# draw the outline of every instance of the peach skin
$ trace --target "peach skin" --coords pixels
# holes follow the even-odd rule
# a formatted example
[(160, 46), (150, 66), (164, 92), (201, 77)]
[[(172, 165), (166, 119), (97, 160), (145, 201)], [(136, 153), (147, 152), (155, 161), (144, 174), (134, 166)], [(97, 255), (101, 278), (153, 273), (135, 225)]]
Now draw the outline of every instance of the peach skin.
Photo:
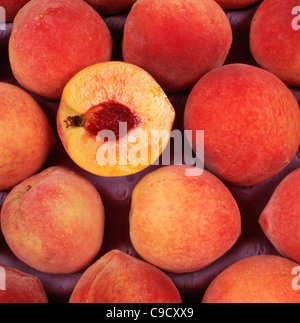
[(194, 86), (201, 76), (210, 70), (222, 65), (227, 57), (232, 43), (232, 32), (230, 23), (223, 10), (215, 1), (211, 0), (200, 1), (196, 0), (137, 0), (128, 16), (125, 24), (122, 48), (124, 61), (140, 66), (151, 74), (166, 92), (180, 92), (189, 90)]
[(33, 268), (42, 272), (57, 274), (67, 274), (79, 271), (87, 267), (94, 259), (101, 248), (104, 231), (104, 209), (101, 198), (92, 184), (86, 179), (64, 167), (56, 166), (49, 168), (34, 176), (27, 179), (18, 185), (8, 194), (1, 211), (1, 228), (5, 239), (12, 252), (22, 261)]
[(70, 80), (64, 90), (57, 117), (57, 129), (62, 142), (67, 152), (73, 161), (82, 168), (91, 173), (101, 176), (122, 176), (136, 173), (150, 165), (158, 158), (168, 143), (175, 116), (175, 112), (165, 93), (153, 78), (144, 70), (134, 65), (122, 62), (107, 62), (91, 66), (83, 70)]
[(32, 276), (10, 267), (0, 265), (0, 281), (1, 283), (3, 279), (4, 288), (0, 288), (0, 299), (0, 304), (21, 304), (26, 303), (31, 304), (35, 303), (40, 304), (48, 303), (48, 299), (41, 282), (38, 278)]
[(207, 266), (223, 255), (235, 244), (241, 233), (241, 221), (239, 209), (236, 202), (230, 192), (218, 178), (206, 171), (201, 176), (187, 176), (186, 171), (194, 168), (186, 166), (165, 166), (145, 176), (134, 189), (130, 214), (130, 238), (135, 249), (144, 260), (166, 271), (176, 273), (185, 273), (199, 270)]
[(113, 39), (108, 27), (98, 13), (88, 4), (81, 0), (32, 0), (19, 11), (14, 21), (13, 28), (9, 43), (9, 58), (13, 74), (19, 83), (27, 90), (44, 98), (55, 100), (59, 100), (65, 85), (77, 72), (90, 65), (110, 60), (112, 55)]
[[(251, 186), (262, 182), (275, 175), (291, 162), (299, 146), (300, 140), (300, 114), (298, 102), (291, 91), (281, 80), (271, 73), (261, 68), (243, 64), (230, 64), (211, 71), (201, 78), (190, 94), (186, 106), (184, 120), (184, 126), (186, 130), (190, 130), (194, 133), (198, 130), (204, 130), (205, 136), (204, 140), (205, 164), (209, 170), (221, 179), (231, 184), (239, 186)], [(193, 151), (197, 151), (197, 143), (192, 140)]]
[(229, 267), (223, 272), (215, 278), (206, 291), (203, 299), (203, 303), (300, 303), (300, 293), (293, 288), (293, 280), (297, 278), (292, 274), (294, 269), (300, 265), (284, 258), (272, 255), (259, 255), (246, 258), (237, 262)]
[(181, 297), (175, 285), (169, 277), (158, 269), (147, 263), (117, 250), (112, 250), (102, 257), (86, 270), (78, 282), (74, 289), (70, 299), (70, 303), (181, 303)]
[(259, 222), (263, 230), (270, 241), (278, 251), (282, 255), (299, 263), (300, 263), (300, 243), (299, 239), (300, 229), (300, 202), (298, 198), (300, 191), (300, 169), (297, 169), (285, 177), (275, 190), (271, 198), (262, 213)]
[(250, 32), (250, 48), (253, 56), (257, 63), (262, 67), (276, 75), (289, 86), (300, 87), (300, 4), (298, 0), (280, 1), (282, 0), (264, 0), (257, 10), (252, 20)]
[(0, 191), (4, 190), (8, 190), (19, 183), (23, 180), (39, 171), (44, 166), (54, 147), (56, 140), (48, 119), (41, 107), (30, 95), (20, 88), (9, 84), (0, 82), (0, 99), (1, 103), (0, 118)]

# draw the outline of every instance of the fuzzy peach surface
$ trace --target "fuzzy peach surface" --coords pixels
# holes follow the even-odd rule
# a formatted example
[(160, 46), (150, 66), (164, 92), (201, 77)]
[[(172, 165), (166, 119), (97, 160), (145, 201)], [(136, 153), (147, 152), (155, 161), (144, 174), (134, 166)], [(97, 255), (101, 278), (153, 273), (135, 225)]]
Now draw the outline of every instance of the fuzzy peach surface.
[(266, 235), (274, 246), (282, 255), (299, 263), (300, 263), (300, 211), (300, 203), (299, 199), (300, 189), (300, 169), (297, 169), (288, 175), (278, 186), (275, 190), (271, 198), (262, 213), (259, 222)]
[(293, 269), (299, 265), (282, 257), (267, 255), (261, 255), (243, 259), (232, 265), (214, 279), (206, 291), (203, 299), (203, 303), (281, 303), (300, 303), (300, 293), (292, 288), (292, 282), (295, 277), (292, 273)]
[(147, 175), (138, 183), (133, 192), (130, 216), (130, 237), (135, 249), (143, 259), (164, 270), (176, 273), (181, 273), (197, 271), (207, 266), (223, 255), (235, 244), (241, 233), (241, 221), (239, 209), (233, 197), (223, 183), (213, 175), (205, 171), (199, 176), (187, 176), (185, 171), (193, 169), (187, 166), (166, 166)]
[(18, 87), (5, 83), (0, 83), (0, 99), (1, 103), (0, 116), (0, 136), (1, 140), (0, 145), (0, 191), (10, 189), (26, 178), (33, 175), (43, 167), (52, 151), (55, 144), (55, 138), (49, 122), (45, 113), (36, 101), (27, 93)]
[(26, 303), (30, 304), (39, 303), (48, 303), (48, 299), (42, 284), (40, 280), (37, 278), (10, 267), (0, 265), (0, 271), (1, 279), (4, 278), (5, 280), (5, 289), (0, 291), (0, 304), (22, 304)]
[(64, 167), (55, 166), (49, 168), (17, 185), (8, 195), (1, 210), (1, 230), (9, 247), (18, 258), (28, 265), (42, 272), (60, 274), (74, 273), (88, 266), (95, 258), (101, 247), (104, 233), (104, 208), (98, 192), (89, 181)]
[[(273, 176), (289, 164), (298, 149), (300, 141), (300, 113), (298, 103), (290, 89), (279, 79), (268, 71), (253, 66), (242, 64), (231, 64), (216, 69), (208, 73), (199, 81), (190, 94), (186, 106), (184, 119), (185, 129), (190, 130), (194, 133), (198, 130), (204, 130), (205, 165), (213, 173), (220, 178), (234, 185), (245, 186), (255, 185)], [(197, 151), (197, 144), (193, 141), (193, 149)]]
[(204, 1), (194, 0), (183, 1), (179, 0), (138, 0), (134, 5), (127, 18), (124, 30), (123, 47), (123, 53), (124, 61), (140, 66), (153, 76), (166, 92), (177, 92), (190, 90), (203, 74), (214, 68), (223, 65), (232, 43), (232, 32), (230, 24), (223, 10), (215, 1), (209, 0)]
[(265, 0), (259, 7), (253, 18), (250, 31), (250, 48), (253, 56), (258, 64), (276, 75), (288, 85), (296, 87), (300, 87), (300, 34), (299, 30), (293, 28), (293, 20), (295, 20), (294, 26), (298, 27), (299, 23), (299, 10), (292, 14), (294, 8), (299, 7), (299, 0), (293, 0), (286, 1), (276, 0)]
[(14, 21), (13, 28), (9, 43), (9, 55), (12, 71), (15, 77), (22, 86), (31, 92), (48, 99), (60, 99), (64, 87), (71, 77), (84, 68), (93, 64), (110, 60), (112, 55), (113, 41), (110, 31), (98, 13), (89, 5), (85, 2), (80, 0), (33, 0), (20, 10)]
[(158, 269), (145, 262), (117, 250), (112, 250), (96, 262), (90, 267), (86, 271), (82, 276), (74, 289), (70, 299), (70, 303), (181, 303), (181, 298), (179, 292), (170, 278)]

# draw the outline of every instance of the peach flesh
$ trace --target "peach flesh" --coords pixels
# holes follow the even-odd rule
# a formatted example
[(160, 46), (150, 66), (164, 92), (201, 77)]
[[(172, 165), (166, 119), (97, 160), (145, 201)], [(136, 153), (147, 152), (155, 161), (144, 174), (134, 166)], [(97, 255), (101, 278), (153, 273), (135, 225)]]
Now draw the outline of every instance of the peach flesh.
[(127, 124), (127, 132), (139, 125), (140, 120), (136, 113), (134, 113), (127, 107), (119, 103), (112, 102), (108, 102), (92, 108), (83, 116), (77, 116), (69, 117), (65, 120), (67, 127), (74, 126), (80, 127), (84, 127), (91, 135), (96, 136), (100, 131), (105, 130), (109, 130), (113, 132), (116, 139), (119, 139), (119, 123), (122, 122)]

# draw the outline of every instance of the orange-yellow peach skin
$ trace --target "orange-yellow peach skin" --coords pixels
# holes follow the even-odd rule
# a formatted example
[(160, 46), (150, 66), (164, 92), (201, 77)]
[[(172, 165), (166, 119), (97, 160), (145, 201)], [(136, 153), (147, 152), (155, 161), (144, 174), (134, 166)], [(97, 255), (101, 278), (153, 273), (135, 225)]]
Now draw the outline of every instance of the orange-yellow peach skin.
[(154, 77), (166, 92), (177, 92), (190, 90), (204, 73), (223, 64), (229, 52), (232, 42), (232, 31), (229, 21), (221, 7), (213, 0), (200, 1), (196, 0), (137, 0), (127, 18), (124, 30), (123, 49), (123, 57), (125, 61), (142, 67)]
[(246, 258), (237, 262), (228, 268), (213, 280), (206, 291), (203, 299), (203, 303), (300, 303), (300, 293), (293, 288), (293, 280), (298, 278), (292, 274), (294, 268), (300, 265), (282, 257), (270, 255), (260, 255)]
[(46, 162), (55, 144), (55, 137), (47, 117), (42, 109), (36, 101), (27, 93), (18, 87), (5, 83), (0, 83), (0, 100), (1, 104), (0, 117), (0, 190), (8, 190), (26, 178), (32, 175), (41, 169)]
[(99, 251), (102, 244), (104, 229), (104, 208), (98, 192), (90, 182), (67, 168), (57, 166), (49, 168), (17, 185), (8, 195), (1, 210), (1, 228), (5, 239), (12, 252), (22, 261), (33, 268), (43, 272), (57, 274), (67, 274), (79, 271), (87, 267), (94, 259)]
[(300, 5), (298, 0), (280, 1), (282, 0), (264, 0), (256, 12), (251, 23), (250, 38), (250, 48), (253, 56), (259, 65), (268, 70), (276, 75), (289, 86), (300, 87), (300, 32), (299, 28), (300, 24), (299, 10), (293, 10)]
[(249, 6), (259, 2), (261, 0), (214, 0), (224, 9), (238, 9), (245, 8)]
[(241, 221), (239, 209), (232, 195), (222, 182), (213, 175), (205, 171), (199, 176), (187, 176), (185, 171), (193, 169), (187, 166), (165, 166), (145, 176), (136, 186), (133, 193), (130, 217), (130, 235), (134, 248), (143, 259), (164, 270), (176, 273), (181, 273), (197, 271), (207, 266), (223, 255), (235, 244), (241, 233)]
[(15, 19), (9, 45), (9, 55), (12, 71), (18, 82), (25, 88), (31, 92), (46, 98), (56, 100), (60, 99), (64, 87), (71, 77), (84, 68), (93, 64), (110, 60), (112, 55), (113, 41), (111, 34), (107, 26), (97, 12), (88, 4), (81, 0), (32, 0), (20, 10)]
[(282, 255), (299, 263), (300, 263), (300, 242), (299, 238), (300, 232), (300, 203), (299, 199), (300, 189), (300, 169), (297, 169), (288, 175), (279, 185), (274, 192), (262, 213), (259, 222), (266, 235), (274, 246)]
[(42, 284), (40, 280), (36, 277), (32, 276), (10, 267), (0, 265), (0, 276), (4, 281), (5, 285), (3, 289), (0, 289), (0, 304), (21, 304), (26, 303), (30, 304), (37, 303), (48, 303), (48, 299)]
[(7, 22), (13, 21), (13, 20), (17, 13), (26, 3), (30, 1), (31, 0), (0, 0), (0, 7), (2, 7), (5, 9), (6, 19)]
[[(134, 65), (122, 62), (106, 62), (91, 66), (83, 70), (70, 80), (64, 90), (57, 117), (57, 129), (62, 142), (71, 159), (82, 168), (96, 175), (109, 177), (129, 175), (141, 171), (153, 163), (167, 146), (175, 117), (175, 112), (165, 93), (153, 78), (144, 70)], [(100, 139), (99, 133), (110, 131), (115, 140), (108, 140)], [(120, 122), (126, 126), (127, 133), (119, 133)]]
[(170, 278), (163, 272), (147, 263), (128, 255), (123, 252), (116, 250), (112, 250), (96, 262), (86, 270), (75, 287), (70, 299), (70, 303), (181, 303), (181, 297), (176, 287)]
[[(300, 141), (300, 114), (298, 102), (288, 87), (278, 78), (269, 72), (257, 67), (243, 64), (231, 64), (213, 70), (201, 78), (190, 94), (186, 106), (184, 119), (185, 129), (190, 130), (194, 133), (198, 130), (204, 130), (205, 165), (213, 173), (223, 180), (234, 185), (243, 186), (255, 185), (270, 178), (288, 165), (293, 158), (298, 148)], [(195, 152), (197, 149), (197, 144), (194, 139), (192, 143)]]
[(137, 0), (84, 0), (87, 2), (97, 10), (100, 14), (105, 15), (112, 15), (120, 13), (126, 10), (131, 8), (131, 7), (135, 2)]

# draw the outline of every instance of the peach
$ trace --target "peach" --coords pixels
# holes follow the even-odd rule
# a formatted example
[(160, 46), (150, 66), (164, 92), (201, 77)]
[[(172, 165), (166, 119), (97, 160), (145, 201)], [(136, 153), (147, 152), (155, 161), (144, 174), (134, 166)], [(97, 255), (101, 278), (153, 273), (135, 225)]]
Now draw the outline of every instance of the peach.
[(55, 137), (47, 117), (42, 109), (39, 105), (31, 96), (21, 89), (13, 85), (0, 82), (0, 99), (1, 103), (0, 118), (0, 190), (8, 190), (26, 178), (32, 175), (41, 169), (47, 160), (55, 144)]
[(2, 7), (5, 9), (6, 17), (6, 21), (8, 21), (8, 22), (13, 20), (17, 13), (24, 5), (30, 1), (31, 0), (0, 0), (0, 7)]
[(203, 299), (203, 303), (300, 303), (300, 293), (291, 287), (295, 278), (292, 274), (294, 268), (299, 266), (297, 264), (287, 259), (281, 257), (270, 255), (259, 255), (246, 258), (235, 263), (229, 267), (223, 272), (215, 278), (206, 291)]
[(131, 8), (131, 6), (137, 1), (135, 0), (84, 0), (87, 2), (93, 7), (101, 14), (106, 15), (111, 15), (120, 13), (126, 10)]
[[(294, 96), (281, 80), (269, 72), (257, 67), (241, 64), (230, 64), (211, 71), (201, 78), (190, 94), (186, 106), (184, 119), (185, 129), (195, 132), (199, 129), (204, 130), (205, 136), (204, 140), (205, 164), (209, 170), (223, 180), (234, 185), (243, 186), (255, 185), (266, 180), (276, 174), (290, 163), (298, 148), (300, 140), (300, 115), (299, 106)], [(192, 139), (194, 152), (197, 148), (197, 143)]]
[(104, 224), (104, 209), (101, 198), (95, 188), (89, 181), (65, 167), (56, 166), (49, 168), (34, 176), (27, 179), (13, 189), (6, 198), (1, 211), (1, 228), (5, 239), (12, 252), (22, 261), (33, 268), (42, 272), (57, 274), (67, 274), (79, 271), (86, 267), (93, 261), (100, 249), (103, 240)]
[(116, 250), (112, 250), (105, 255), (87, 269), (78, 282), (74, 289), (70, 299), (70, 303), (181, 303), (181, 297), (176, 287), (172, 281), (167, 275), (148, 263), (128, 255), (126, 253)]
[(29, 303), (31, 304), (36, 303), (48, 303), (48, 299), (41, 282), (37, 277), (32, 276), (10, 267), (0, 265), (0, 303), (3, 304), (16, 303), (14, 304)]
[(261, 0), (214, 0), (224, 9), (238, 9), (245, 8), (249, 6), (259, 2)]
[(174, 110), (166, 95), (161, 88), (149, 74), (139, 67), (123, 62), (105, 62), (86, 68), (69, 81), (64, 90), (57, 117), (57, 126), (59, 135), (64, 146), (72, 160), (82, 168), (91, 173), (102, 176), (120, 176), (132, 174), (140, 171), (153, 163), (160, 155), (168, 143), (175, 116)]
[(207, 266), (223, 255), (235, 244), (241, 233), (241, 221), (239, 209), (232, 195), (222, 182), (213, 175), (206, 171), (199, 176), (187, 176), (187, 171), (195, 168), (186, 166), (165, 166), (145, 176), (134, 189), (130, 214), (130, 236), (133, 246), (140, 256), (148, 262), (164, 270), (175, 273), (183, 273), (197, 271)]
[(15, 19), (9, 43), (9, 55), (11, 67), (15, 77), (22, 86), (29, 91), (45, 98), (56, 100), (60, 99), (64, 87), (71, 77), (84, 68), (93, 64), (110, 60), (112, 55), (113, 40), (110, 31), (98, 13), (88, 4), (81, 0), (32, 0), (20, 10)]
[(250, 47), (252, 55), (258, 64), (262, 67), (276, 75), (289, 86), (300, 87), (300, 81), (300, 15), (299, 4), (299, 0), (280, 1), (282, 0), (264, 0), (254, 15), (251, 25), (250, 36)]
[(297, 169), (285, 177), (275, 190), (271, 198), (260, 216), (259, 222), (263, 230), (268, 238), (281, 255), (300, 263), (300, 243), (299, 239), (300, 229), (300, 202), (298, 197), (300, 193), (300, 169)]
[(123, 57), (125, 61), (139, 66), (149, 72), (158, 82), (166, 92), (177, 92), (190, 90), (204, 73), (223, 64), (229, 52), (232, 42), (232, 31), (229, 21), (221, 7), (213, 0), (200, 1), (196, 0), (137, 0), (127, 18), (124, 30), (123, 47)]

